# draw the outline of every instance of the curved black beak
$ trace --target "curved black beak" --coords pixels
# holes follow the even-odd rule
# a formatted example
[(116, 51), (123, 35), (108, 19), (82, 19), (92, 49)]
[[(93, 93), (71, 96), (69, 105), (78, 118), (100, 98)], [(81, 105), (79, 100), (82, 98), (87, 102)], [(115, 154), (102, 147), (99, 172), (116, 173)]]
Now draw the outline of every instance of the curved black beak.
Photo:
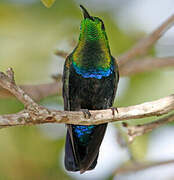
[(84, 19), (88, 18), (92, 20), (94, 19), (89, 15), (88, 11), (83, 7), (85, 6), (80, 5), (81, 10), (82, 9), (84, 17)]

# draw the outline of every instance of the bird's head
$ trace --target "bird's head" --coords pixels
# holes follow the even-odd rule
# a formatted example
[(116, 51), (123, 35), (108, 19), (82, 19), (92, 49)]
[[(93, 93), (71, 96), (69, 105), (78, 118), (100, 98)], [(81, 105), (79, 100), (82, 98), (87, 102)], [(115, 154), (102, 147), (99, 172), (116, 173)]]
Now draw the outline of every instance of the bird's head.
[(81, 5), (80, 4), (81, 10), (82, 8), (84, 18), (81, 23), (81, 27), (80, 38), (82, 40), (88, 41), (92, 41), (93, 42), (102, 40), (103, 41), (107, 41), (107, 37), (105, 31), (104, 23), (103, 22), (100, 18), (96, 17), (90, 16), (87, 10)]

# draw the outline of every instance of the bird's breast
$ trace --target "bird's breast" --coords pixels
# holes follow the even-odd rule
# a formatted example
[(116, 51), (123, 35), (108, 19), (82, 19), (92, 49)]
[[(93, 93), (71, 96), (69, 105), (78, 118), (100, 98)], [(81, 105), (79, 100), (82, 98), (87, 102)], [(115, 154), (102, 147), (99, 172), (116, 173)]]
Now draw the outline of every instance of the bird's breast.
[(109, 68), (102, 68), (98, 67), (100, 68), (94, 67), (96, 68), (91, 67), (87, 68), (80, 67), (75, 64), (73, 64), (73, 68), (75, 69), (76, 73), (80, 75), (84, 78), (89, 78), (102, 79), (102, 77), (106, 77), (110, 76), (113, 72), (114, 69), (113, 66), (112, 64)]

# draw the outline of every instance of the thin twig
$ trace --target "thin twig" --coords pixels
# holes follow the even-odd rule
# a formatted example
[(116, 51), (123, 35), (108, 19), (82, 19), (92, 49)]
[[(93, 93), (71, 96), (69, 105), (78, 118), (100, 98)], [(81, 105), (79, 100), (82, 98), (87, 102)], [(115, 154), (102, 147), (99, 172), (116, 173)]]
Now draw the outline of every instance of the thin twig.
[(0, 86), (1, 86), (9, 91), (16, 96), (17, 99), (23, 103), (26, 108), (29, 105), (35, 105), (36, 103), (19, 87), (15, 84), (14, 78), (14, 74), (12, 69), (10, 68), (9, 68), (6, 73), (6, 74), (2, 72), (0, 72)]
[(123, 66), (120, 69), (120, 74), (123, 76), (128, 76), (144, 72), (151, 71), (156, 69), (170, 67), (174, 67), (174, 57), (165, 57), (161, 58), (155, 57), (147, 57), (147, 58), (135, 60), (129, 61)]
[(130, 142), (131, 142), (136, 138), (134, 137), (140, 136), (153, 130), (167, 123), (174, 121), (174, 112), (173, 114), (166, 116), (168, 117), (161, 118), (153, 122), (141, 125), (131, 126), (126, 125), (128, 126), (126, 126), (128, 131), (128, 137)]
[(174, 14), (171, 16), (163, 23), (153, 32), (149, 35), (145, 37), (145, 38), (141, 40), (137, 43), (129, 50), (118, 58), (118, 62), (121, 68), (125, 63), (131, 59), (133, 59), (137, 56), (142, 55), (144, 55), (151, 46), (167, 31), (174, 23)]
[[(51, 96), (57, 94), (55, 95), (60, 95), (62, 90), (62, 82), (60, 81), (56, 82), (54, 82), (46, 84), (32, 85), (20, 85), (19, 87), (25, 91), (33, 100), (38, 101), (48, 96)], [(11, 93), (6, 89), (0, 87), (0, 98), (5, 97), (15, 96)]]

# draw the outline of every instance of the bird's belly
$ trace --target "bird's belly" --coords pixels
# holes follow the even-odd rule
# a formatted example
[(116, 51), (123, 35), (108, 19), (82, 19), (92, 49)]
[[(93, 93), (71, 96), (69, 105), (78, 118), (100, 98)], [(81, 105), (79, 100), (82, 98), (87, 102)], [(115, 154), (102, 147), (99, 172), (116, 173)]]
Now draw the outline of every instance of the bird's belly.
[(70, 74), (73, 76), (70, 76), (69, 85), (69, 92), (70, 104), (71, 110), (75, 110), (86, 109), (92, 110), (97, 109), (105, 109), (111, 107), (113, 102), (114, 96), (114, 74), (113, 72), (110, 76), (104, 77), (100, 78), (102, 79), (90, 78), (84, 78), (83, 76), (76, 73)]

